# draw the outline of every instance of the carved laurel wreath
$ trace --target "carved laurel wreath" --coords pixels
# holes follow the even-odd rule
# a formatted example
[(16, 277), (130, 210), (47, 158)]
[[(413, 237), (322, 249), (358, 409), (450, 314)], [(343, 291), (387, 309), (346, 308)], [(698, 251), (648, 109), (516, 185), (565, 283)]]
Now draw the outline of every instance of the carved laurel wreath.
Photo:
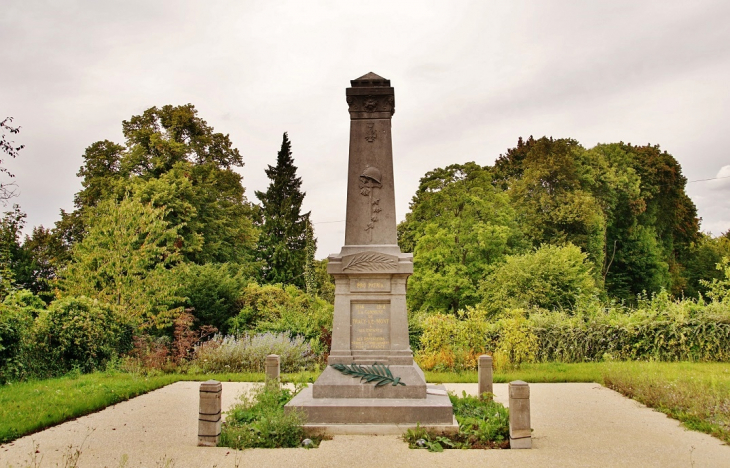
[(397, 268), (396, 260), (391, 257), (378, 253), (365, 253), (354, 257), (342, 268), (343, 270), (360, 271), (371, 271), (394, 270)]
[(362, 366), (354, 363), (349, 366), (342, 364), (334, 364), (332, 367), (345, 375), (350, 375), (354, 378), (360, 378), (360, 383), (376, 383), (375, 387), (383, 386), (389, 383), (393, 386), (401, 385), (406, 386), (405, 382), (401, 382), (401, 377), (394, 377), (388, 366), (382, 364), (374, 363), (372, 367)]

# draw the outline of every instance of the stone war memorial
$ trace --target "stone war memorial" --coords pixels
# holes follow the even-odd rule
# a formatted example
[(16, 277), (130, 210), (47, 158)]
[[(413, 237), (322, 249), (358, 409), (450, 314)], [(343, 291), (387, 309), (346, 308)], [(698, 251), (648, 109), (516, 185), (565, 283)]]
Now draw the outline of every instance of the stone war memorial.
[(414, 361), (409, 341), (406, 301), (407, 277), (413, 273), (413, 254), (401, 252), (397, 242), (391, 125), (395, 107), (394, 89), (387, 80), (371, 72), (352, 81), (345, 93), (351, 119), (348, 169), (345, 243), (340, 252), (329, 256), (328, 272), (334, 277), (336, 287), (331, 351), (327, 367), (315, 383), (298, 394), (286, 407), (303, 411), (307, 418), (306, 430), (310, 433), (344, 434), (351, 433), (399, 433), (416, 425), (443, 432), (457, 432), (458, 428), (448, 396), (442, 386), (427, 385), (422, 371)]

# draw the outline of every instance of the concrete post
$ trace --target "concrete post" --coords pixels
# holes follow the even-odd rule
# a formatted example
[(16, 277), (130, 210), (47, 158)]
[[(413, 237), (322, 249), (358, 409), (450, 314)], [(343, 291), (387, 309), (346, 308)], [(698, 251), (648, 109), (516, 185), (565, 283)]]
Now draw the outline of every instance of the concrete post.
[(493, 363), (492, 356), (486, 355), (480, 355), (478, 363), (478, 394), (481, 399), (484, 393), (488, 393), (493, 394)]
[(531, 449), (530, 405), (530, 396), (529, 385), (523, 381), (514, 381), (509, 383), (509, 423), (510, 449)]
[(272, 383), (276, 383), (278, 384), (280, 376), (280, 356), (273, 354), (266, 356), (265, 361), (265, 380), (267, 384)]
[(221, 430), (221, 400), (222, 386), (220, 382), (213, 380), (201, 383), (200, 388), (199, 419), (198, 442), (198, 446), (216, 447), (219, 441)]

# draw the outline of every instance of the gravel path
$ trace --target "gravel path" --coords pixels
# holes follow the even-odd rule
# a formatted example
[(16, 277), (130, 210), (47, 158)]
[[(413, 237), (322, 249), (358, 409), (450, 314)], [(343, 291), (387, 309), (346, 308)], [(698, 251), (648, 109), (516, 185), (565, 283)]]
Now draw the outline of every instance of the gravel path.
[[(530, 384), (533, 437), (533, 450), (448, 450), (442, 453), (430, 453), (424, 450), (409, 450), (406, 444), (394, 436), (338, 436), (322, 443), (319, 449), (255, 449), (239, 452), (225, 448), (197, 448), (197, 409), (199, 384), (195, 382), (179, 382), (96, 413), (0, 446), (0, 468), (36, 466), (46, 467), (63, 466), (65, 458), (80, 450), (79, 467), (278, 467), (415, 467), (420, 468), (466, 466), (473, 467), (730, 467), (730, 447), (707, 435), (685, 430), (679, 423), (597, 384)], [(228, 408), (251, 383), (223, 383), (223, 408)], [(448, 389), (476, 394), (477, 384), (447, 384)], [(507, 404), (507, 384), (495, 384), (496, 400)]]

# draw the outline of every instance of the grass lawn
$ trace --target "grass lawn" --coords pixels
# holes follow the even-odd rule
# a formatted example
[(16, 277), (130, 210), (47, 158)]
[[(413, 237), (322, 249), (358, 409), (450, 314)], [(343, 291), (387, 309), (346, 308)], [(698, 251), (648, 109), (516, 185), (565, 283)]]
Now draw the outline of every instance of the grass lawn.
[[(507, 372), (495, 372), (494, 380), (497, 384), (520, 379), (530, 383), (571, 382), (597, 382), (680, 420), (686, 427), (713, 435), (726, 442), (730, 442), (730, 363), (601, 362), (569, 364), (556, 363), (526, 364), (521, 369)], [(264, 373), (234, 374), (171, 374), (147, 377), (138, 375), (113, 372), (75, 375), (52, 379), (8, 384), (0, 387), (0, 444), (92, 412), (181, 380), (263, 381)], [(426, 372), (427, 381), (437, 383), (477, 383), (477, 372), (449, 373)], [(318, 375), (317, 371), (297, 374), (282, 374), (283, 380), (314, 381)]]
[[(542, 363), (538, 364), (523, 364), (519, 370), (501, 371), (494, 371), (493, 378), (494, 383), (505, 383), (517, 380), (522, 380), (529, 383), (596, 382), (602, 383), (602, 373), (605, 363), (575, 363), (571, 364), (557, 363)], [(427, 381), (434, 383), (478, 383), (478, 371), (468, 371), (459, 373), (439, 372), (425, 372)]]

